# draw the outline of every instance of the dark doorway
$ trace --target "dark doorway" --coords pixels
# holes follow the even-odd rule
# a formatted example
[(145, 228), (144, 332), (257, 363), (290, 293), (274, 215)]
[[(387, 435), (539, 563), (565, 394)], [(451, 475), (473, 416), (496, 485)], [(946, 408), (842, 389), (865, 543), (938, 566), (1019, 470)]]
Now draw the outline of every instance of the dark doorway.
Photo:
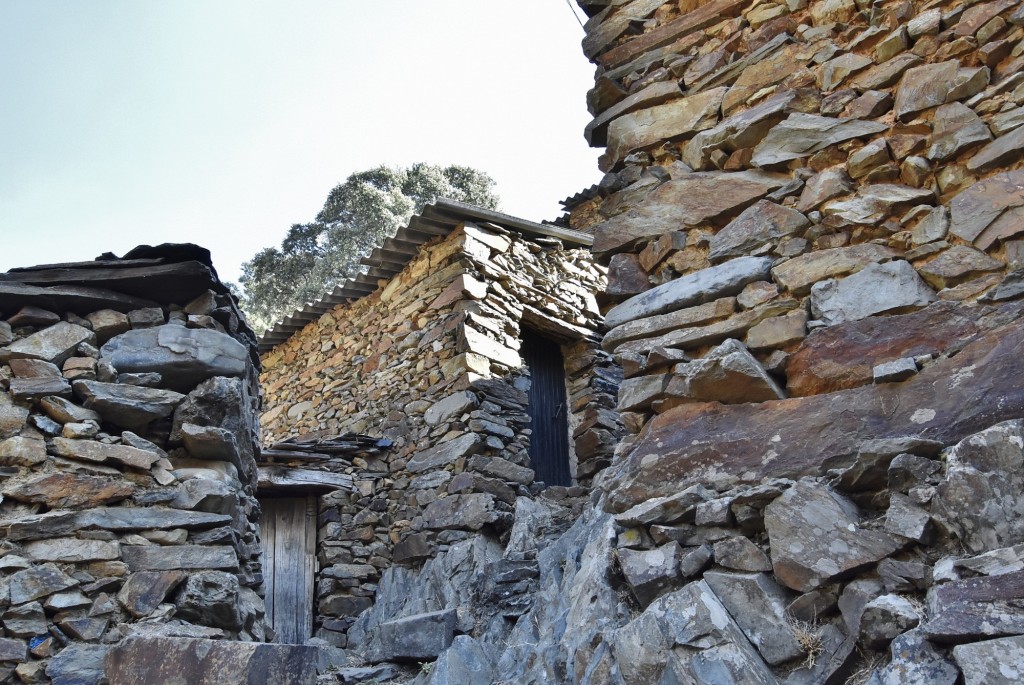
[(313, 496), (261, 498), (261, 536), (263, 547), (262, 563), (264, 578), (266, 617), (276, 635), (275, 642), (289, 644), (303, 644), (312, 636), (316, 533), (317, 498)]
[(522, 355), (531, 375), (528, 409), (531, 419), (532, 432), (529, 452), (536, 479), (548, 485), (568, 486), (572, 484), (569, 461), (567, 408), (564, 363), (559, 345), (525, 329), (522, 333)]

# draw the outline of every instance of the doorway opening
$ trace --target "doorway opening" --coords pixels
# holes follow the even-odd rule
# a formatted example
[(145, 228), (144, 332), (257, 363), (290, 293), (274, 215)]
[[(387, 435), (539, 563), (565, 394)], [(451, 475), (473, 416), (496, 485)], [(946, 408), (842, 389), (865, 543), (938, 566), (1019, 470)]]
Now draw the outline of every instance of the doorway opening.
[(560, 345), (529, 330), (523, 329), (521, 354), (530, 373), (531, 381), (528, 396), (528, 412), (531, 417), (531, 435), (529, 453), (536, 480), (541, 481), (548, 485), (572, 486), (568, 439), (568, 410), (564, 361)]
[(298, 497), (264, 497), (260, 499), (262, 513), (260, 525), (263, 551), (262, 560), (265, 593), (266, 619), (276, 634), (275, 642), (286, 644), (303, 644), (312, 636), (315, 574), (316, 570), (317, 498), (314, 494)]

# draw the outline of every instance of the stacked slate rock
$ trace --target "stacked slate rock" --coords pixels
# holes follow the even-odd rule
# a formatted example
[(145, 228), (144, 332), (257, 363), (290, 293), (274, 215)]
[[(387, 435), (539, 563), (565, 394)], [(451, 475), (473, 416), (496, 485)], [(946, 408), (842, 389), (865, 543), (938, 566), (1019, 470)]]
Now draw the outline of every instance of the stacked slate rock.
[(1021, 600), (1023, 399), (1018, 382), (1024, 330), (1021, 320), (1024, 158), (1024, 11), (1017, 0), (671, 0), (579, 0), (590, 18), (582, 49), (598, 66), (587, 136), (605, 150), (598, 195), (575, 206), (569, 224), (595, 232), (594, 251), (609, 268), (606, 348), (624, 367), (617, 405), (630, 432), (597, 482), (596, 502), (565, 535), (538, 552), (539, 585), (532, 607), (499, 642), (483, 627), (458, 637), (419, 683), (480, 682), (795, 684), (1015, 684), (1024, 670)]
[(106, 648), (128, 636), (205, 638), (258, 641), (265, 639), (257, 531), (256, 477), (258, 388), (255, 338), (210, 263), (208, 251), (190, 244), (137, 248), (121, 258), (106, 254), (94, 261), (19, 269), (0, 275), (0, 537), (1, 679), (7, 682), (15, 673), (20, 682), (98, 682)]
[[(591, 15), (583, 50), (598, 66), (597, 82), (587, 99), (595, 118), (586, 131), (592, 145), (606, 147), (600, 193), (577, 211), (595, 233), (595, 254), (609, 265), (607, 350), (615, 354), (627, 373), (618, 402), (628, 428), (637, 433), (655, 416), (691, 402), (743, 404), (903, 380), (959, 349), (965, 338), (961, 322), (993, 312), (974, 303), (993, 305), (1018, 297), (1022, 251), (1020, 209), (1024, 120), (1024, 15), (1014, 1), (934, 0), (922, 3), (827, 0), (765, 3), (725, 0), (662, 3), (637, 0), (625, 3), (581, 2)], [(952, 318), (955, 326), (934, 325)]]

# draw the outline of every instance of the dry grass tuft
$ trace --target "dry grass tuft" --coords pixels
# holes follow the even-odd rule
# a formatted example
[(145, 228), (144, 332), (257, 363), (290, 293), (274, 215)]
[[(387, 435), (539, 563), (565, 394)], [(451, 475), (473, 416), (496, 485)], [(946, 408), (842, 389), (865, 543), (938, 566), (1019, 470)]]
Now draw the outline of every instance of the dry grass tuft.
[(886, 658), (883, 654), (877, 653), (867, 655), (862, 652), (861, 654), (865, 661), (861, 668), (851, 674), (846, 680), (844, 685), (866, 685), (876, 669), (884, 665)]
[(796, 638), (801, 648), (806, 654), (802, 667), (810, 670), (816, 665), (817, 661), (823, 650), (823, 642), (820, 629), (815, 623), (810, 623), (793, 619), (790, 621)]

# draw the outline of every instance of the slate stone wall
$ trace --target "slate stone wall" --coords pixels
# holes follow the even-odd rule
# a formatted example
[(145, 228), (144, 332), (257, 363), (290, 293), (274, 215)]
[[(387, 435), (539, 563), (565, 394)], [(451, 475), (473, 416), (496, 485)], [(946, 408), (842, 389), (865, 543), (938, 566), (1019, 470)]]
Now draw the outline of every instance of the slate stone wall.
[(629, 432), (600, 481), (601, 503), (558, 543), (540, 553), (540, 601), (491, 652), (494, 679), (527, 683), (553, 672), (561, 682), (898, 683), (1011, 682), (1019, 671), (1021, 554), (1019, 468), (1024, 399), (1020, 393), (1021, 295), (1024, 15), (1019, 2), (807, 0), (580, 1), (590, 17), (583, 50), (598, 66), (587, 136), (602, 148), (600, 198), (582, 205), (570, 223), (592, 227), (598, 259), (609, 265), (608, 349), (625, 369), (617, 403)]
[[(263, 357), (264, 444), (310, 431), (331, 435), (355, 432), (388, 438), (394, 446), (374, 456), (320, 465), (304, 463), (303, 468), (324, 468), (351, 474), (355, 488), (324, 495), (320, 501), (318, 608), (321, 635), (341, 644), (355, 616), (371, 605), (380, 573), (393, 564), (418, 564), (480, 531), (499, 536), (510, 527), (515, 499), (538, 492), (528, 454), (530, 423), (526, 408), (529, 378), (519, 353), (521, 327), (528, 327), (560, 344), (565, 361), (573, 476), (584, 487), (608, 463), (621, 428), (612, 406), (620, 372), (598, 344), (601, 320), (594, 294), (604, 286), (604, 270), (593, 263), (587, 250), (567, 249), (551, 239), (528, 240), (514, 233), (467, 223), (448, 236), (423, 247), (402, 272), (374, 294), (333, 309)], [(583, 488), (548, 488), (564, 498), (584, 494)]]
[(265, 639), (255, 493), (259, 390), (255, 338), (210, 263), (208, 251), (187, 244), (137, 248), (121, 259), (108, 254), (95, 261), (15, 270), (0, 275), (0, 576), (0, 680), (7, 682), (99, 682), (107, 647), (129, 636), (209, 638), (254, 641)]
[[(587, 98), (595, 119), (586, 130), (592, 145), (606, 148), (597, 217), (583, 209), (595, 234), (595, 254), (610, 267), (608, 292), (619, 304), (606, 313), (610, 330), (603, 345), (623, 362), (627, 377), (618, 404), (634, 434), (655, 417), (683, 404), (710, 401), (727, 403), (815, 394), (907, 377), (951, 352), (954, 343), (937, 332), (934, 321), (964, 307), (967, 318), (983, 318), (979, 300), (990, 305), (1016, 296), (1021, 250), (1020, 196), (1024, 92), (1021, 88), (1023, 13), (1015, 2), (856, 2), (849, 0), (757, 4), (737, 1), (664, 3), (635, 1), (624, 3), (580, 3), (593, 13), (583, 51), (599, 66), (596, 85)], [(731, 363), (741, 365), (751, 392), (724, 391), (714, 380), (737, 374), (724, 369)], [(872, 318), (926, 309), (882, 331)], [(726, 351), (716, 347), (728, 339), (739, 342)], [(870, 327), (873, 344), (862, 344)]]

